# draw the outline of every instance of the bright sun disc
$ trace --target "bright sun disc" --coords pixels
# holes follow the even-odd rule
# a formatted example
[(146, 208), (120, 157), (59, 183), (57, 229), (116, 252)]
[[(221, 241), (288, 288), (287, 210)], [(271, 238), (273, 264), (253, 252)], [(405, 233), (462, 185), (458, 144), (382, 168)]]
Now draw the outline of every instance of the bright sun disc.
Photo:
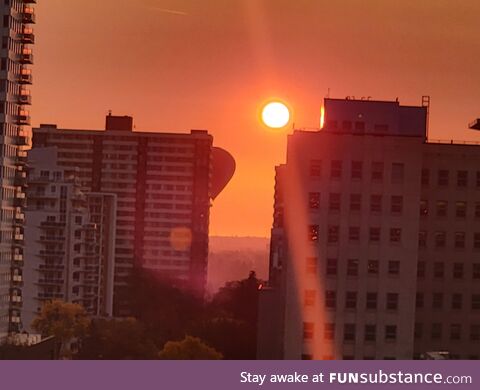
[(281, 128), (287, 125), (290, 119), (290, 113), (288, 107), (284, 104), (280, 102), (273, 102), (266, 104), (262, 111), (262, 120), (265, 125), (271, 128)]

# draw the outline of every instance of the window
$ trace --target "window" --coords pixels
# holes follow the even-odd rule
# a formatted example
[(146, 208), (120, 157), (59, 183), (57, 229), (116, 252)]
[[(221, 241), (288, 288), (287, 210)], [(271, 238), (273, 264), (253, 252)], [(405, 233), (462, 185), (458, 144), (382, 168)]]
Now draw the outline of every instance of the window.
[(447, 215), (447, 209), (448, 205), (447, 201), (443, 201), (441, 200), (436, 202), (436, 213), (437, 217), (446, 217)]
[(480, 233), (474, 233), (474, 248), (476, 249), (480, 249)]
[(461, 218), (465, 218), (466, 216), (466, 202), (462, 201), (457, 201), (456, 204), (456, 217)]
[(421, 200), (420, 203), (420, 216), (427, 216), (428, 214), (428, 201), (426, 200)]
[(75, 219), (75, 224), (80, 225), (82, 224), (82, 216), (76, 216)]
[(328, 260), (327, 258), (326, 273), (329, 276), (336, 276), (337, 274), (338, 263), (337, 259), (332, 258), (329, 258)]
[(362, 162), (358, 161), (352, 161), (351, 166), (351, 178), (354, 179), (361, 179), (362, 177), (362, 170), (363, 166)]
[(360, 228), (358, 227), (349, 227), (349, 240), (352, 241), (359, 241), (360, 237)]
[(404, 178), (404, 164), (402, 163), (392, 163), (392, 174), (391, 179), (392, 183), (399, 183), (403, 182)]
[(337, 160), (333, 160), (335, 161), (331, 161), (331, 178), (333, 179), (337, 179), (341, 178), (342, 174), (342, 162)]
[(423, 308), (424, 306), (424, 294), (422, 293), (417, 292), (416, 295), (416, 308)]
[(366, 309), (369, 310), (373, 310), (377, 309), (377, 293), (367, 293), (366, 298)]
[(317, 225), (309, 225), (309, 235), (308, 237), (309, 241), (314, 242), (318, 242), (319, 238), (319, 226)]
[(324, 330), (324, 339), (327, 340), (334, 340), (335, 338), (335, 324), (333, 323), (325, 323)]
[(336, 307), (336, 293), (335, 291), (327, 290), (325, 293), (325, 304), (326, 308), (335, 309)]
[(453, 266), (453, 277), (456, 279), (463, 279), (464, 275), (464, 267), (463, 263), (454, 263)]
[(302, 354), (301, 356), (301, 360), (312, 360), (313, 358), (314, 357), (310, 354)]
[(330, 226), (329, 225), (328, 230), (327, 242), (331, 244), (332, 243), (337, 243), (339, 240), (339, 227), (337, 226)]
[(306, 272), (309, 274), (316, 274), (317, 272), (317, 257), (307, 257), (306, 260)]
[(480, 308), (480, 294), (473, 294), (472, 296), (471, 305), (471, 309), (474, 310), (479, 310)]
[(346, 120), (342, 122), (342, 129), (345, 131), (351, 131), (352, 127), (352, 123), (353, 122), (349, 121)]
[(379, 271), (379, 261), (377, 260), (368, 260), (367, 267), (367, 271), (369, 275), (378, 275)]
[(480, 202), (476, 202), (475, 205), (475, 218), (480, 218)]
[(372, 176), (371, 177), (373, 181), (382, 181), (383, 179), (384, 166), (383, 162), (372, 162), (372, 173), (371, 171)]
[(480, 263), (473, 263), (472, 268), (472, 278), (475, 279), (480, 279)]
[(396, 340), (397, 336), (397, 326), (395, 325), (388, 325), (386, 326), (385, 327), (385, 340), (389, 340), (392, 341)]
[(452, 295), (452, 306), (451, 304), (452, 309), (457, 310), (463, 309), (462, 308), (462, 303), (463, 298), (462, 294), (459, 294), (457, 293)]
[(320, 177), (321, 175), (321, 160), (311, 160), (310, 163), (310, 176), (313, 177)]
[(444, 263), (442, 262), (434, 262), (434, 278), (441, 279), (444, 277)]
[(461, 336), (461, 325), (459, 324), (451, 324), (450, 327), (450, 339), (453, 340), (460, 340)]
[(332, 211), (340, 211), (341, 195), (338, 193), (330, 193), (329, 198), (329, 210)]
[(467, 187), (468, 183), (468, 171), (462, 170), (461, 171), (457, 171), (457, 186), (460, 187)]
[(364, 338), (365, 336), (365, 341), (375, 341), (376, 339), (376, 325), (365, 325), (365, 331)]
[(435, 309), (442, 309), (443, 307), (443, 293), (433, 293), (432, 300), (432, 308)]
[(391, 199), (391, 212), (394, 213), (398, 214), (402, 213), (403, 209), (403, 197), (401, 196), (392, 196)]
[(390, 242), (393, 243), (397, 243), (401, 242), (401, 240), (402, 230), (399, 228), (391, 228), (390, 231)]
[(370, 242), (379, 242), (380, 240), (380, 235), (381, 231), (380, 228), (370, 228), (369, 232), (369, 236)]
[(415, 323), (414, 328), (414, 337), (415, 339), (419, 339), (422, 338), (423, 334), (423, 324), (421, 323)]
[(365, 122), (361, 121), (356, 121), (355, 124), (355, 133), (357, 133), (361, 134), (365, 132)]
[(374, 127), (374, 132), (377, 133), (387, 133), (388, 131), (389, 126), (386, 124), (375, 124)]
[(357, 305), (357, 293), (355, 292), (346, 292), (345, 309), (356, 309)]
[(310, 192), (309, 195), (309, 208), (312, 209), (319, 209), (320, 205), (320, 193), (318, 192)]
[(361, 209), (361, 195), (359, 194), (351, 194), (350, 197), (350, 211), (360, 211)]
[(400, 262), (398, 261), (389, 261), (388, 264), (388, 273), (391, 275), (398, 275), (400, 272)]
[(471, 325), (470, 332), (470, 340), (473, 341), (479, 341), (480, 339), (480, 325), (478, 325), (474, 324), (476, 325)]
[(380, 213), (382, 210), (382, 196), (380, 195), (371, 195), (370, 202), (370, 211), (373, 213)]
[(455, 239), (454, 244), (455, 248), (459, 249), (465, 247), (465, 239), (466, 235), (465, 232), (455, 232)]
[(447, 170), (439, 170), (438, 173), (438, 177), (437, 182), (438, 186), (448, 186), (449, 182), (449, 171)]
[(435, 233), (435, 247), (437, 248), (441, 248), (445, 247), (446, 243), (446, 233), (442, 231), (438, 231), (436, 232)]
[(304, 306), (314, 306), (315, 304), (315, 298), (316, 294), (315, 290), (305, 290), (304, 295)]
[(429, 184), (430, 173), (428, 169), (422, 169), (421, 174), (421, 182), (422, 186), (428, 186)]
[(358, 259), (349, 259), (347, 263), (347, 276), (358, 276), (358, 273), (359, 263)]
[(442, 338), (442, 324), (440, 323), (432, 323), (431, 332), (431, 336), (432, 340), (438, 340)]
[(303, 339), (305, 340), (309, 340), (314, 338), (314, 323), (310, 322), (304, 322), (303, 325)]
[(419, 261), (417, 265), (417, 278), (423, 278), (425, 277), (426, 263), (423, 261)]
[(419, 235), (418, 244), (420, 248), (425, 248), (427, 245), (427, 232), (425, 231), (419, 231)]
[(350, 342), (354, 342), (356, 337), (355, 332), (356, 334), (355, 324), (344, 324), (344, 341)]
[(387, 310), (397, 310), (398, 308), (399, 294), (397, 293), (387, 293), (387, 297), (386, 306)]

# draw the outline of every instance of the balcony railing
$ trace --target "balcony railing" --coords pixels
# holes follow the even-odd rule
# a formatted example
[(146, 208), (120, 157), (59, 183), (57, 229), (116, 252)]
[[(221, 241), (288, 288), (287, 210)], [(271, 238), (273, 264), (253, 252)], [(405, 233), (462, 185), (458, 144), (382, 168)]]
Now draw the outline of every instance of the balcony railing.
[(23, 23), (34, 24), (35, 22), (35, 11), (33, 7), (28, 6), (24, 6), (22, 14), (22, 21)]
[(21, 64), (33, 64), (33, 53), (31, 49), (27, 48), (23, 48), (22, 52), (20, 54), (18, 59)]
[(26, 68), (22, 68), (20, 73), (18, 77), (18, 82), (21, 84), (32, 84), (33, 81), (32, 72), (31, 70)]
[(26, 44), (34, 44), (35, 40), (35, 37), (33, 29), (28, 27), (25, 27), (22, 31), (22, 32), (18, 34), (18, 39), (21, 43)]
[(32, 99), (29, 91), (25, 89), (22, 89), (17, 97), (17, 100), (18, 104), (23, 105), (31, 105), (32, 103)]

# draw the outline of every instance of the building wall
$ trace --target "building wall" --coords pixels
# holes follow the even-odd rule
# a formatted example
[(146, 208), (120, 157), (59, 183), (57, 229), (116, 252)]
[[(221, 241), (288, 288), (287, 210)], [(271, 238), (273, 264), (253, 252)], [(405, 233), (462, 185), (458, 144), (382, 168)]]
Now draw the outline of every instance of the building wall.
[(27, 1), (11, 0), (0, 5), (1, 24), (0, 29), (2, 37), (4, 43), (0, 53), (0, 126), (1, 130), (0, 143), (0, 163), (2, 170), (0, 178), (0, 340), (4, 338), (8, 332), (16, 332), (20, 323), (21, 289), (21, 273), (23, 244), (21, 239), (22, 233), (22, 207), (24, 196), (23, 188), (24, 172), (22, 166), (25, 160), (25, 147), (27, 140), (25, 126), (30, 124), (29, 112), (24, 108), (31, 103), (28, 86), (31, 82), (31, 74), (28, 65), (33, 63), (33, 58), (30, 46), (34, 40), (33, 30), (29, 30), (29, 25), (34, 23), (35, 17), (31, 4)]
[(122, 294), (128, 294), (127, 285), (132, 266), (141, 266), (172, 279), (203, 295), (205, 285), (208, 248), (208, 227), (209, 219), (212, 137), (203, 131), (194, 131), (190, 134), (144, 133), (121, 130), (93, 131), (61, 130), (54, 127), (43, 126), (34, 130), (33, 147), (56, 145), (59, 149), (59, 164), (71, 170), (78, 167), (83, 190), (113, 193), (118, 197), (117, 216), (115, 273), (115, 305), (114, 312), (118, 315), (126, 314)]

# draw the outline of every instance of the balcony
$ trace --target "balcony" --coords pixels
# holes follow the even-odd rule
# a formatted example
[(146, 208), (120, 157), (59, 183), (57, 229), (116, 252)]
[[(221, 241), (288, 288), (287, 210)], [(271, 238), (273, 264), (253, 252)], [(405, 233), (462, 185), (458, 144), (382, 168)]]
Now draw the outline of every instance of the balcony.
[(29, 126), (31, 122), (31, 118), (28, 111), (20, 111), (16, 117), (16, 124), (21, 125)]
[(25, 171), (17, 170), (15, 176), (14, 181), (14, 185), (20, 187), (20, 186), (24, 186), (26, 183), (26, 173)]
[[(15, 207), (25, 207), (25, 197), (23, 193), (17, 193), (15, 198), (13, 202)], [(24, 196), (22, 197), (17, 195), (22, 194)]]
[(23, 9), (23, 11), (21, 15), (22, 17), (22, 23), (33, 24), (35, 23), (35, 11), (33, 7), (28, 6), (24, 6)]
[(22, 31), (22, 32), (17, 35), (19, 41), (23, 44), (34, 44), (35, 40), (35, 37), (33, 29), (29, 27), (24, 27)]
[(29, 137), (23, 133), (20, 133), (18, 136), (14, 137), (14, 141), (15, 145), (20, 146), (26, 146), (28, 145)]
[(32, 103), (32, 99), (29, 90), (21, 88), (20, 93), (17, 97), (17, 103), (21, 105), (31, 105)]
[(10, 298), (10, 300), (12, 307), (16, 307), (17, 308), (22, 306), (23, 300), (22, 296), (20, 295), (11, 295)]
[(13, 258), (14, 262), (23, 262), (24, 259), (23, 254), (24, 253), (14, 253)]
[(23, 84), (32, 84), (33, 82), (32, 72), (31, 70), (24, 67), (22, 67), (21, 71), (18, 77), (18, 83)]
[(64, 270), (65, 266), (61, 264), (41, 264), (38, 266), (38, 270), (43, 271), (48, 271), (53, 270), (60, 271)]
[(64, 284), (64, 280), (62, 279), (55, 279), (51, 278), (53, 279), (39, 279), (38, 282), (39, 285), (62, 285)]
[(19, 56), (18, 61), (22, 64), (33, 64), (33, 53), (31, 49), (27, 48), (23, 48), (21, 54), (19, 54)]
[(22, 275), (14, 275), (16, 274), (12, 275), (12, 285), (16, 287), (19, 287), (23, 286), (23, 279)]

